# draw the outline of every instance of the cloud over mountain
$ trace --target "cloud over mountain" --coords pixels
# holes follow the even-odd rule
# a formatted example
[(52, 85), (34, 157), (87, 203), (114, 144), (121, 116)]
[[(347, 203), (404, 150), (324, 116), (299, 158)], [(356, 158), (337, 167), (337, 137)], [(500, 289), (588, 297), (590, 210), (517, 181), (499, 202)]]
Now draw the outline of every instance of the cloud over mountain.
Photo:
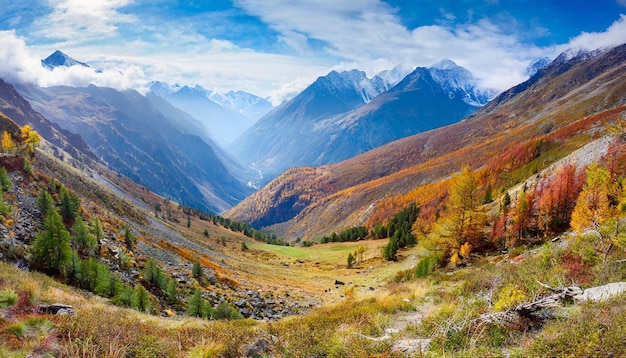
[(14, 30), (0, 32), (0, 41), (4, 46), (0, 47), (0, 77), (11, 82), (36, 84), (43, 87), (58, 85), (63, 85), (83, 87), (93, 84), (99, 86), (121, 89), (127, 89), (131, 88), (142, 89), (146, 83), (144, 72), (138, 65), (124, 65), (106, 68), (100, 73), (89, 67), (79, 66), (64, 67), (60, 66), (51, 70), (43, 67), (41, 63), (41, 58), (38, 58), (31, 53), (23, 38), (17, 36)]

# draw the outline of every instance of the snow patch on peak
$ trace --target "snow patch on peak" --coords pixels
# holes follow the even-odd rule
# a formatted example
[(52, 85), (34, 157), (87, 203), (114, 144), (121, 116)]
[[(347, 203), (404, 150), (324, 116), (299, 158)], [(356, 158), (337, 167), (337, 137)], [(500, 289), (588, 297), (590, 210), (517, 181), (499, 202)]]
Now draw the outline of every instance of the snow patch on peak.
[(241, 114), (250, 119), (255, 120), (261, 117), (273, 109), (271, 103), (264, 99), (248, 92), (237, 90), (239, 91), (229, 91), (223, 94), (214, 91), (209, 95), (209, 99), (223, 106)]
[(561, 53), (552, 63), (558, 65), (567, 63), (571, 61), (582, 62), (580, 61), (588, 60), (601, 54), (609, 50), (609, 48), (602, 48), (591, 51), (579, 47), (577, 48), (571, 48)]
[(430, 67), (442, 70), (454, 69), (460, 67), (455, 62), (451, 60), (446, 58), (447, 59), (443, 59)]
[(90, 68), (90, 66), (85, 63), (76, 60), (64, 53), (59, 50), (57, 50), (45, 59), (41, 60), (41, 63), (44, 68), (51, 70), (58, 67), (65, 67), (80, 66)]
[(549, 58), (547, 57), (543, 57), (535, 60), (530, 64), (528, 66), (526, 69), (526, 73), (530, 78), (534, 75), (540, 70), (547, 67), (550, 63), (551, 62)]
[(443, 90), (447, 92), (449, 97), (461, 96), (465, 102), (471, 105), (480, 107), (484, 105), (498, 94), (498, 91), (492, 89), (480, 88), (477, 80), (470, 71), (463, 67), (459, 66), (453, 61), (449, 59), (444, 59), (431, 67), (429, 71), (434, 80), (441, 86)]

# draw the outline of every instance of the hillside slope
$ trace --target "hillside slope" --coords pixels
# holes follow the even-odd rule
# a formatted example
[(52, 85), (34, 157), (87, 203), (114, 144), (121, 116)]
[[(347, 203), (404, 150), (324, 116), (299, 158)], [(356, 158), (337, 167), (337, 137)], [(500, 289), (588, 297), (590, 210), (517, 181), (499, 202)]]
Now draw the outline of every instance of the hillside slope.
[[(32, 104), (39, 111), (52, 121), (80, 135), (102, 162), (121, 174), (157, 192), (184, 204), (215, 212), (221, 212), (243, 199), (252, 190), (232, 175), (208, 142), (206, 134), (204, 140), (193, 132), (193, 125), (183, 131), (180, 122), (159, 111), (153, 104), (155, 97), (150, 100), (134, 91), (119, 92), (113, 89), (92, 86), (84, 88), (62, 87), (41, 88), (33, 86), (20, 86), (19, 90)], [(171, 108), (169, 114), (175, 113)]]
[(0, 79), (0, 111), (6, 114), (20, 126), (30, 125), (33, 129), (39, 133), (48, 141), (80, 161), (89, 160), (97, 160), (95, 155), (84, 141), (82, 137), (62, 128), (57, 124), (53, 123), (32, 108), (30, 104), (21, 96), (13, 86)]
[[(527, 81), (501, 94), (493, 101), (462, 122), (400, 140), (340, 163), (316, 168), (291, 169), (228, 212), (229, 217), (258, 226), (271, 226), (272, 231), (290, 238), (320, 236), (341, 228), (365, 222), (377, 209), (377, 203), (385, 198), (408, 193), (417, 186), (444, 178), (457, 171), (465, 164), (475, 167), (483, 165), (495, 155), (515, 143), (521, 143), (578, 123), (590, 115), (626, 105), (626, 45), (621, 45), (607, 52), (591, 54), (582, 52), (576, 56), (562, 56)], [(585, 132), (601, 130), (604, 126), (600, 123)], [(622, 110), (618, 110), (612, 117), (619, 117)], [(568, 137), (582, 133), (567, 133)], [(588, 135), (582, 142), (592, 140)]]

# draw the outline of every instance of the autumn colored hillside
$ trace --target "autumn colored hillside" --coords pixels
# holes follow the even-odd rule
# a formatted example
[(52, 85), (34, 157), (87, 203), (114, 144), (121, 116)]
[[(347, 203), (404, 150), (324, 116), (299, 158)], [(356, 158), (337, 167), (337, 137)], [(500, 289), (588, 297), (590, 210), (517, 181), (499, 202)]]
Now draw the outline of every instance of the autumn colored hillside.
[[(315, 238), (347, 227), (365, 224), (371, 227), (384, 221), (415, 198), (414, 191), (427, 191), (418, 187), (425, 185), (431, 185), (459, 171), (464, 164), (476, 169), (500, 156), (504, 162), (510, 158), (510, 163), (494, 163), (495, 176), (501, 176), (508, 170), (522, 168), (514, 152), (538, 139), (544, 141), (531, 160), (542, 157), (533, 169), (535, 173), (584, 145), (606, 134), (606, 124), (623, 117), (626, 94), (626, 44), (603, 53), (581, 53), (574, 57), (560, 56), (550, 65), (525, 82), (503, 93), (469, 118), (459, 123), (403, 139), (343, 162), (322, 167), (291, 169), (226, 213), (229, 217), (268, 229), (287, 238)], [(508, 177), (497, 184), (502, 188), (521, 182), (523, 173), (518, 171), (519, 178)]]

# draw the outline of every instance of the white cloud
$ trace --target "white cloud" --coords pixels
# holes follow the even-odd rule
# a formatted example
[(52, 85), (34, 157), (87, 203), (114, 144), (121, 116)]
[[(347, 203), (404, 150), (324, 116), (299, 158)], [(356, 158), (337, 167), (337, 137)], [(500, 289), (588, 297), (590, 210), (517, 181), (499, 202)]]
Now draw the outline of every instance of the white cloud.
[[(208, 38), (198, 31), (197, 22), (186, 23), (178, 18), (159, 22), (121, 13), (132, 0), (56, 0), (51, 3), (53, 12), (34, 21), (35, 32), (28, 41), (42, 35), (47, 39), (36, 46), (29, 46), (13, 32), (0, 33), (0, 77), (37, 83), (46, 86), (60, 84), (85, 86), (89, 83), (117, 88), (142, 88), (150, 80), (161, 80), (172, 83), (195, 84), (222, 92), (230, 90), (243, 90), (268, 98), (276, 104), (302, 90), (318, 76), (327, 74), (331, 69), (346, 70), (356, 68), (366, 71), (369, 76), (398, 65), (411, 66), (429, 66), (444, 58), (449, 58), (473, 72), (485, 86), (504, 90), (523, 81), (528, 64), (538, 58), (547, 56), (552, 58), (569, 47), (593, 48), (618, 44), (626, 38), (626, 20), (623, 15), (604, 33), (582, 33), (567, 44), (543, 48), (530, 45), (520, 38), (523, 34), (508, 32), (487, 19), (455, 25), (450, 22), (408, 29), (401, 22), (394, 8), (378, 0), (345, 1), (329, 0), (235, 0), (235, 4), (251, 15), (256, 16), (278, 33), (276, 40), (294, 49), (294, 55), (257, 51), (240, 47), (230, 41)], [(80, 67), (48, 71), (41, 68), (39, 60), (59, 48), (78, 60), (106, 70), (101, 75)], [(131, 23), (136, 28), (134, 41), (122, 35), (128, 28), (120, 29)]]
[[(402, 25), (393, 8), (378, 0), (369, 0), (346, 2), (323, 0), (306, 1), (278, 0), (268, 3), (262, 0), (239, 0), (234, 3), (252, 15), (257, 16), (286, 38), (295, 30), (300, 37), (293, 47), (298, 51), (306, 40), (319, 40), (327, 44), (327, 52), (364, 71), (371, 75), (381, 70), (380, 63), (386, 63), (388, 69), (399, 64), (410, 66), (429, 66), (444, 58), (448, 58), (469, 69), (486, 86), (500, 90), (508, 89), (526, 79), (526, 67), (535, 59), (546, 56), (553, 58), (560, 52), (570, 47), (596, 48), (600, 46), (613, 46), (623, 42), (626, 37), (624, 30), (626, 26), (623, 16), (604, 33), (583, 33), (566, 45), (541, 48), (528, 43), (522, 38), (525, 34), (506, 30), (488, 19), (482, 19), (475, 22), (453, 25), (445, 24), (425, 26), (409, 29)], [(542, 28), (537, 32), (545, 34), (547, 30)]]
[(318, 76), (311, 76), (309, 77), (301, 77), (291, 82), (282, 85), (278, 88), (272, 91), (269, 96), (268, 99), (275, 107), (290, 99), (296, 96), (312, 83)]
[(134, 16), (121, 13), (117, 10), (129, 4), (132, 0), (91, 0), (87, 1), (79, 0), (50, 0), (50, 4), (53, 10), (50, 14), (36, 20), (34, 26), (38, 29), (35, 34), (46, 38), (77, 41), (83, 39), (109, 37), (117, 35), (118, 28), (117, 25), (121, 23), (129, 23), (137, 20)]
[(588, 50), (592, 50), (600, 48), (612, 47), (626, 42), (626, 15), (620, 15), (620, 18), (616, 21), (604, 32), (591, 32), (593, 33), (584, 32), (570, 40), (568, 43), (557, 47), (562, 51), (571, 48), (578, 48)]
[(105, 68), (102, 73), (97, 73), (94, 69), (77, 66), (67, 68), (63, 67), (56, 68), (52, 71), (43, 68), (40, 59), (32, 55), (23, 38), (17, 36), (15, 32), (11, 31), (0, 31), (0, 43), (4, 44), (0, 49), (0, 77), (10, 82), (31, 83), (45, 87), (57, 85), (84, 86), (92, 84), (120, 89), (137, 88), (142, 88), (146, 82), (142, 69), (138, 66), (126, 64), (119, 66)]
[(32, 57), (29, 53), (23, 39), (18, 37), (13, 29), (8, 31), (0, 31), (0, 43), (4, 44), (0, 48), (0, 78), (10, 82), (17, 82), (36, 83), (38, 79), (43, 73), (43, 69), (39, 60)]
[[(473, 24), (463, 24), (452, 27), (441, 25), (423, 26), (410, 30), (403, 26), (392, 8), (378, 0), (369, 0), (354, 2), (344, 2), (319, 0), (306, 2), (286, 0), (274, 1), (270, 4), (261, 0), (240, 0), (235, 2), (251, 14), (258, 16), (284, 36), (289, 36), (290, 32), (297, 31), (300, 35), (327, 43), (329, 54), (345, 59), (356, 67), (366, 71), (371, 75), (383, 69), (379, 64), (386, 63), (388, 69), (399, 64), (411, 66), (428, 66), (444, 58), (449, 58), (466, 67), (486, 84), (501, 90), (507, 89), (525, 79), (525, 70), (530, 61), (542, 55), (542, 50), (525, 44), (514, 34), (506, 34), (497, 26), (486, 19)], [(297, 49), (301, 46), (303, 40), (299, 39)]]

